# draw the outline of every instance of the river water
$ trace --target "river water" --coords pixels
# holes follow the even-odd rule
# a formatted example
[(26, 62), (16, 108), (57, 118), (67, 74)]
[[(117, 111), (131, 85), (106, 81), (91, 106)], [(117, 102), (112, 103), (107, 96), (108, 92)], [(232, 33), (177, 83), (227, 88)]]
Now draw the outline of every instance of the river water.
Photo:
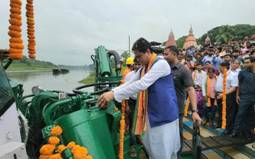
[(71, 93), (74, 88), (82, 85), (82, 84), (78, 82), (83, 79), (90, 74), (89, 73), (89, 72), (85, 70), (70, 70), (70, 72), (66, 74), (55, 75), (54, 76), (52, 72), (9, 72), (7, 73), (9, 78), (15, 82), (23, 84), (24, 91), (24, 95), (32, 94), (31, 89), (34, 86), (38, 86), (43, 89), (46, 90), (58, 90)]

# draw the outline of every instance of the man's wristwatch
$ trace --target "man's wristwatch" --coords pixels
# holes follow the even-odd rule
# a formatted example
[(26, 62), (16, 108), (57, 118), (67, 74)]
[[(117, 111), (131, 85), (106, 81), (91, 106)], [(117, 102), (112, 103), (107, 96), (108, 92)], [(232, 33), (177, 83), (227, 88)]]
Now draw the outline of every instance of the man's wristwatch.
[(198, 112), (198, 110), (196, 109), (192, 109), (192, 113), (196, 112), (197, 114)]

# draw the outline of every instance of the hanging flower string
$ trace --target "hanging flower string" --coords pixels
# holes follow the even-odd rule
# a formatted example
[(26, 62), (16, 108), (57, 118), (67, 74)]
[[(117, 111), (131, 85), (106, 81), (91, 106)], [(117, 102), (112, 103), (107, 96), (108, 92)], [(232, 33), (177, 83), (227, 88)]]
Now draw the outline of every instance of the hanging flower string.
[(184, 111), (184, 116), (187, 116), (188, 115), (188, 111), (190, 103), (190, 98), (188, 97), (185, 104)]
[(67, 149), (70, 149), (74, 158), (75, 159), (93, 159), (93, 157), (92, 156), (88, 154), (88, 152), (87, 148), (84, 147), (76, 144), (76, 143), (72, 141), (67, 144), (66, 146), (62, 144), (61, 143), (61, 138), (60, 140), (63, 130), (62, 132), (62, 128), (60, 126), (56, 126), (51, 129), (51, 135), (48, 139), (48, 143), (44, 145), (40, 148), (40, 154), (39, 159), (61, 159), (63, 158), (61, 154), (63, 154), (61, 153)]
[(211, 85), (211, 81), (209, 77), (207, 77), (207, 83), (206, 81), (207, 87), (207, 106), (210, 107), (211, 107), (211, 100), (210, 96), (212, 96), (210, 94), (211, 90), (210, 89)]
[(27, 24), (27, 28), (28, 44), (28, 50), (29, 56), (30, 58), (35, 59), (36, 55), (35, 46), (36, 45), (35, 40), (35, 30), (34, 23), (35, 25), (34, 20), (34, 13), (33, 0), (27, 0), (26, 9)]
[(226, 90), (227, 74), (227, 70), (228, 69), (224, 68), (223, 75), (223, 86), (222, 101), (222, 129), (225, 129), (226, 127)]
[(24, 47), (22, 37), (22, 18), (21, 14), (22, 2), (21, 0), (10, 0), (10, 16), (9, 23), (10, 23), (8, 35), (10, 36), (9, 43), (9, 58), (12, 59), (17, 60), (22, 59), (23, 55), (23, 51)]
[(128, 101), (123, 100), (125, 101), (122, 101), (121, 115), (120, 126), (120, 134), (119, 149), (119, 159), (124, 159), (124, 144), (125, 130), (125, 126), (126, 128), (125, 123), (125, 118), (126, 102)]

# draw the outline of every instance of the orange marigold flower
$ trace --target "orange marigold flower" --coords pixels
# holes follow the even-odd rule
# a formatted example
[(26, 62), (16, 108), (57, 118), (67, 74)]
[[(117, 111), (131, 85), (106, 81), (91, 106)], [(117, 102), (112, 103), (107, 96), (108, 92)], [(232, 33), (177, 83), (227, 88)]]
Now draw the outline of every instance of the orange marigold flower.
[(47, 144), (43, 145), (40, 149), (40, 154), (43, 155), (49, 155), (53, 154), (55, 147), (55, 145)]
[(74, 158), (75, 159), (79, 159), (85, 156), (79, 152), (81, 151), (75, 150), (77, 151), (72, 151)]
[(56, 145), (60, 143), (60, 139), (59, 138), (55, 136), (51, 136), (50, 138), (49, 136), (48, 142), (49, 144)]
[(53, 127), (51, 130), (51, 135), (54, 136), (58, 136), (62, 134), (62, 128), (61, 127), (57, 125), (58, 126)]
[(88, 152), (87, 148), (83, 147), (80, 147), (80, 152), (83, 154), (87, 155), (88, 153)]
[(57, 149), (57, 152), (62, 153), (67, 147), (64, 145), (59, 145)]
[(68, 143), (67, 147), (71, 149), (77, 144), (73, 141), (72, 141)]

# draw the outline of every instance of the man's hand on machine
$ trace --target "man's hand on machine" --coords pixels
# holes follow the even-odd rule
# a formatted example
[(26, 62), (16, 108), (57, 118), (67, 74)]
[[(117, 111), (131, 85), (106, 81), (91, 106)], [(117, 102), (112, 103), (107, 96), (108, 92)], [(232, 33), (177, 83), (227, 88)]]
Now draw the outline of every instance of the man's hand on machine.
[(108, 102), (114, 99), (114, 95), (113, 91), (109, 91), (104, 93), (99, 97), (98, 102), (98, 104), (100, 108), (105, 108), (106, 107)]

